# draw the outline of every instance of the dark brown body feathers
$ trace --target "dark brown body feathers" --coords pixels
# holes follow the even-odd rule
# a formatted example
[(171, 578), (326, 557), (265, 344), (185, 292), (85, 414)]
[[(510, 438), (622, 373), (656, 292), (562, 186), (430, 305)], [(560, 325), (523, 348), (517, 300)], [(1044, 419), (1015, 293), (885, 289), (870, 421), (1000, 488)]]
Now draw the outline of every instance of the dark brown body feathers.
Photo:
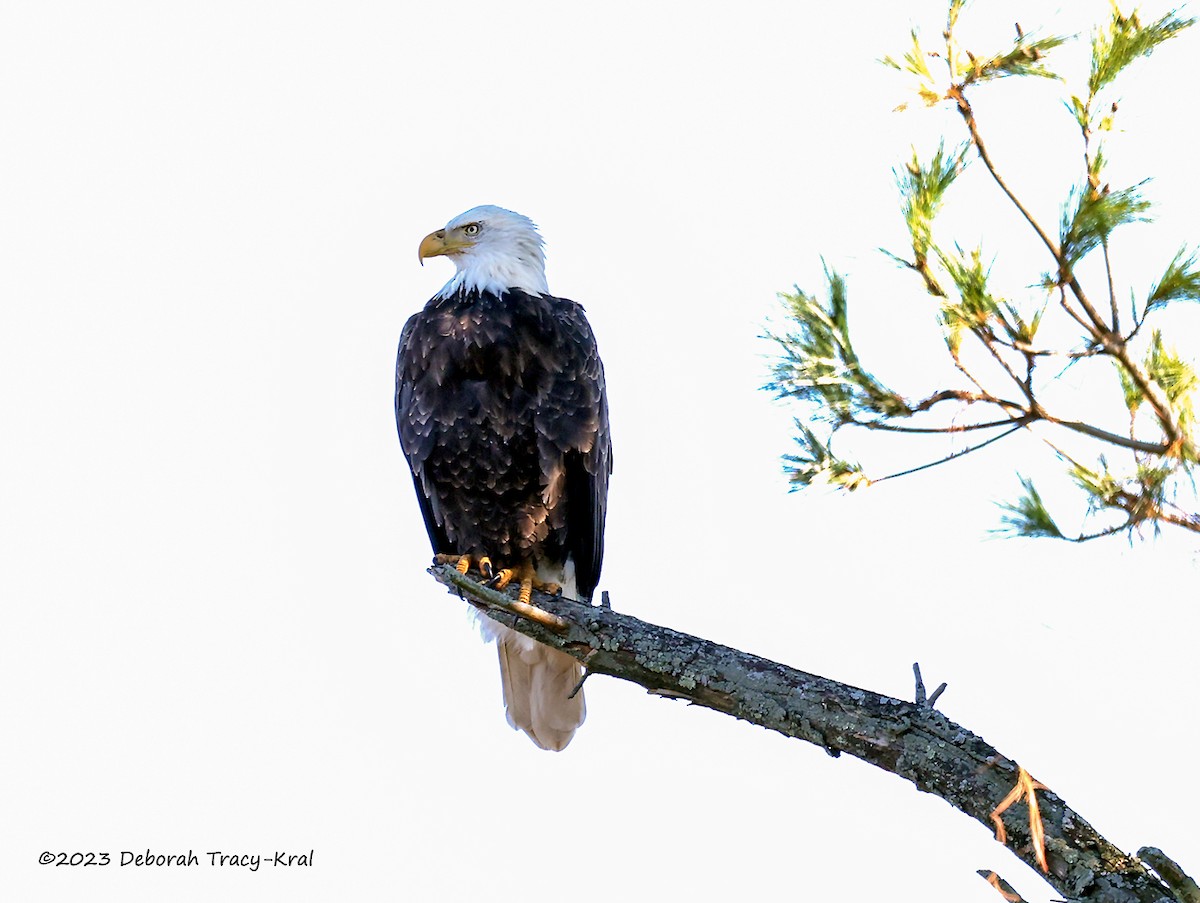
[(411, 469), (427, 530), (435, 553), (491, 555), (501, 567), (531, 560), (536, 566), (560, 568), (568, 557), (574, 561), (579, 595), (589, 599), (597, 583), (602, 560), (606, 498), (612, 459), (603, 369), (592, 331), (579, 304), (569, 300), (510, 289), (502, 294), (462, 290), (446, 298), (436, 297), (408, 321), (401, 336), (397, 364), (396, 413), (400, 442)]

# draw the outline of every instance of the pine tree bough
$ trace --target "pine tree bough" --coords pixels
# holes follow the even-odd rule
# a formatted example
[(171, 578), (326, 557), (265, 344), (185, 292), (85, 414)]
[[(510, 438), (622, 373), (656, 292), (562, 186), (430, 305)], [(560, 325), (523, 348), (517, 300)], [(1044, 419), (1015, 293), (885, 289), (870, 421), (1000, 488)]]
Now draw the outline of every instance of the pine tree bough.
[[(779, 352), (767, 390), (800, 404), (803, 415), (796, 421), (799, 452), (783, 456), (794, 489), (823, 482), (852, 491), (948, 463), (1036, 425), (1038, 438), (1067, 466), (1067, 476), (1086, 496), (1087, 508), (1079, 529), (1061, 530), (1029, 479), (1021, 477), (1024, 494), (1004, 508), (998, 533), (1081, 542), (1168, 525), (1200, 533), (1200, 512), (1189, 510), (1195, 499), (1194, 471), (1200, 460), (1194, 401), (1200, 375), (1185, 358), (1166, 344), (1161, 324), (1135, 340), (1150, 320), (1163, 324), (1160, 312), (1183, 301), (1200, 301), (1200, 251), (1180, 249), (1144, 298), (1116, 264), (1111, 241), (1119, 228), (1148, 221), (1151, 202), (1140, 194), (1145, 182), (1116, 188), (1108, 181), (1104, 143), (1119, 108), (1112, 83), (1128, 67), (1191, 27), (1197, 21), (1171, 12), (1154, 21), (1118, 9), (1091, 33), (1092, 67), (1085, 84), (1062, 99), (1079, 132), (1077, 177), (1066, 189), (1058, 230), (1047, 229), (1012, 187), (986, 143), (971, 98), (988, 82), (1023, 77), (1059, 78), (1047, 66), (1047, 55), (1068, 41), (1065, 36), (1034, 37), (1019, 27), (1007, 48), (996, 54), (974, 54), (955, 34), (966, 0), (948, 0), (942, 47), (928, 51), (914, 28), (910, 50), (882, 62), (914, 78), (923, 105), (956, 109), (967, 139), (954, 150), (941, 143), (930, 158), (914, 154), (896, 174), (911, 251), (883, 253), (920, 278), (932, 299), (951, 365), (938, 379), (942, 386), (911, 397), (893, 390), (856, 352), (845, 278), (826, 266), (827, 300), (797, 289), (782, 294), (786, 327), (765, 330)], [(998, 257), (945, 238), (937, 221), (952, 186), (975, 156), (1048, 253), (1032, 271), (1028, 259), (1009, 257), (1026, 289), (1012, 298), (1000, 295), (990, 274)], [(834, 437), (847, 428), (894, 434), (957, 435), (971, 431), (987, 437), (917, 465), (880, 476), (834, 449)], [(1049, 371), (1056, 358), (1073, 366), (1103, 393), (1114, 392), (1114, 369), (1128, 418), (1087, 422), (1076, 417), (1083, 396), (1046, 392), (1066, 370)], [(1090, 296), (1082, 281), (1096, 279), (1087, 259), (1102, 263), (1106, 305)], [(1120, 298), (1128, 287), (1131, 321), (1122, 326)], [(973, 204), (966, 210), (986, 226), (991, 215)], [(1059, 325), (1041, 331), (1044, 316)]]
[[(919, 790), (936, 795), (992, 831), (991, 814), (1017, 783), (1020, 766), (976, 735), (930, 707), (846, 685), (725, 646), (612, 611), (534, 592), (534, 605), (555, 618), (532, 620), (513, 609), (514, 597), (483, 586), (447, 565), (429, 568), (434, 578), (505, 626), (572, 655), (585, 665), (588, 674), (603, 674), (636, 683), (654, 694), (684, 700), (820, 746), (832, 756), (847, 753), (912, 782)], [(1179, 903), (1179, 899), (1135, 858), (1112, 845), (1051, 790), (1038, 790), (1049, 871), (1043, 877), (1067, 900), (1094, 903)], [(1020, 803), (1004, 812), (1005, 846), (1039, 873), (1026, 806)]]

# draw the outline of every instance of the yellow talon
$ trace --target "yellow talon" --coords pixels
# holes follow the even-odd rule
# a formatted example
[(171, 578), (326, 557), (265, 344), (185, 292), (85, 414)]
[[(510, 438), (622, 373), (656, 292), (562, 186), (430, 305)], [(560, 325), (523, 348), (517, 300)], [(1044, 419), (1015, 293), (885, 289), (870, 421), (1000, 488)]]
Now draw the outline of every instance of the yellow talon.
[(465, 575), (469, 569), (471, 560), (470, 555), (463, 555), (442, 553), (438, 553), (434, 557), (435, 564), (453, 564), (459, 573)]
[(504, 589), (516, 580), (520, 582), (519, 601), (529, 605), (532, 595), (532, 591), (536, 589), (551, 595), (560, 595), (563, 589), (559, 584), (543, 581), (537, 576), (531, 563), (525, 562), (515, 568), (506, 568), (496, 571), (489, 556), (481, 556), (473, 560), (471, 555), (464, 555), (440, 553), (434, 557), (437, 564), (453, 564), (458, 573), (465, 575), (470, 571), (473, 563), (478, 571), (490, 586), (500, 590)]

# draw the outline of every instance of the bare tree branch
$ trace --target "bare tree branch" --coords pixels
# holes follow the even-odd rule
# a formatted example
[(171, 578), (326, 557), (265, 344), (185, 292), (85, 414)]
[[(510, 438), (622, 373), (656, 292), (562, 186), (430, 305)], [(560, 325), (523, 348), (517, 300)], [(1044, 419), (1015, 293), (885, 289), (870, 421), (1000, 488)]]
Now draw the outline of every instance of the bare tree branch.
[[(820, 746), (835, 757), (844, 752), (912, 782), (919, 790), (935, 794), (992, 831), (991, 814), (1017, 783), (1021, 767), (977, 736), (930, 707), (849, 686), (603, 608), (535, 592), (535, 603), (568, 625), (558, 632), (521, 616), (495, 597), (507, 595), (486, 588), (448, 566), (433, 566), (430, 574), (503, 625), (576, 657), (590, 673), (605, 674), (638, 684), (657, 695), (684, 700)], [(1177, 903), (1169, 890), (1136, 859), (1112, 845), (1049, 789), (1038, 793), (1049, 871), (1044, 877), (1064, 898), (1091, 903)], [(1018, 804), (1005, 811), (1006, 846), (1030, 867), (1038, 868), (1026, 806)]]

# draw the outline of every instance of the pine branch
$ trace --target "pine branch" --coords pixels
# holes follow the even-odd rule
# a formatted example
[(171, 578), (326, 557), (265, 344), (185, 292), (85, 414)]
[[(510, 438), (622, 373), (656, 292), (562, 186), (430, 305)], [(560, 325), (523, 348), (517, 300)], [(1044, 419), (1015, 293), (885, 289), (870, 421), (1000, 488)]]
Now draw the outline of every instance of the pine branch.
[(1019, 426), (1029, 422), (1030, 418), (1026, 417), (1010, 417), (1002, 419), (983, 422), (964, 424), (955, 424), (939, 427), (915, 427), (880, 421), (854, 421), (851, 425), (857, 426), (872, 430), (920, 435), (950, 435), (967, 432), (996, 428), (1004, 426)]
[[(861, 466), (832, 453), (833, 436), (849, 426), (897, 434), (944, 434), (1044, 422), (1130, 453), (1136, 472), (1116, 478), (1101, 457), (1101, 469), (1112, 481), (1103, 494), (1089, 494), (1089, 517), (1105, 510), (1125, 513), (1124, 523), (1069, 535), (1059, 532), (1037, 501), (1027, 498), (1009, 510), (1005, 530), (1082, 541), (1151, 524), (1156, 531), (1164, 523), (1200, 532), (1200, 515), (1173, 506), (1172, 493), (1192, 487), (1200, 450), (1194, 438), (1194, 396), (1200, 389), (1200, 377), (1187, 359), (1166, 346), (1156, 330), (1145, 355), (1131, 345), (1150, 314), (1176, 302), (1200, 300), (1200, 252), (1180, 249), (1141, 304), (1131, 295), (1131, 330), (1123, 335), (1109, 238), (1118, 227), (1146, 220), (1150, 205), (1139, 193), (1144, 182), (1113, 190), (1104, 180), (1105, 153), (1097, 136), (1110, 131), (1119, 106), (1102, 95), (1123, 70), (1194, 23), (1173, 13), (1147, 24), (1114, 8), (1110, 21), (1092, 35), (1093, 64), (1087, 91), (1066, 103), (1082, 135), (1084, 176), (1070, 191), (1057, 234), (1046, 230), (1009, 185), (987, 147), (968, 94), (980, 83), (1010, 76), (1049, 75), (1042, 58), (1064, 41), (1060, 38), (1030, 39), (1018, 25), (1010, 48), (985, 58), (962, 48), (953, 32), (966, 0), (949, 0), (944, 53), (926, 53), (915, 34), (904, 62), (884, 61), (919, 78), (921, 96), (927, 104), (954, 103), (970, 140), (948, 152), (944, 142), (924, 161), (917, 152), (895, 174), (913, 258), (888, 253), (898, 264), (918, 274), (935, 301), (950, 359), (971, 387), (938, 389), (923, 400), (910, 399), (877, 380), (860, 362), (851, 342), (845, 279), (827, 267), (828, 302), (799, 291), (783, 296), (797, 331), (770, 336), (782, 349), (769, 390), (807, 404), (828, 429), (821, 436), (802, 425), (798, 441), (803, 453), (785, 457), (793, 488), (823, 481), (851, 489), (871, 484)], [(981, 246), (968, 251), (935, 240), (934, 223), (972, 147), (995, 183), (1044, 245), (1054, 263), (1039, 281), (1046, 294), (1033, 312), (993, 292)], [(1055, 354), (1074, 361), (1103, 356), (1114, 361), (1129, 416), (1128, 436), (1045, 409), (1039, 397), (1048, 380), (1035, 380), (1040, 362)], [(1071, 347), (1044, 347), (1034, 339), (1055, 291), (1062, 309), (1082, 331)], [(1103, 312), (1093, 304), (1075, 272), (1083, 259), (1102, 251), (1107, 299)], [(1005, 419), (985, 421), (979, 416), (911, 423), (910, 419), (937, 409), (940, 415), (949, 401), (960, 415), (980, 401), (998, 407)], [(1018, 386), (1020, 403), (999, 397), (996, 377)], [(987, 354), (965, 361), (963, 341), (970, 333)], [(891, 476), (923, 470), (986, 446), (997, 437), (942, 459)], [(937, 57), (946, 64), (948, 84), (934, 77), (926, 60)], [(987, 374), (971, 372), (979, 360), (987, 362)]]
[(1160, 507), (1154, 511), (1154, 518), (1159, 521), (1183, 528), (1196, 533), (1200, 533), (1200, 514), (1174, 514)]
[(1102, 242), (1103, 257), (1105, 266), (1110, 304), (1112, 332), (1121, 333), (1119, 309), (1117, 299), (1110, 253), (1107, 238)]
[(1169, 446), (1161, 443), (1152, 443), (1127, 437), (1107, 431), (1083, 422), (1066, 420), (1051, 416), (1043, 411), (1039, 419), (1091, 437), (1118, 447), (1153, 455), (1165, 455), (1169, 450)]
[(1066, 241), (1062, 248), (1050, 237), (1016, 196), (999, 173), (981, 138), (973, 109), (961, 87), (954, 84), (946, 96), (954, 101), (970, 135), (972, 143), (992, 178), (1026, 220), (1050, 252), (1058, 266), (1060, 283), (1067, 286), (1086, 314), (1088, 322), (1075, 315), (1062, 296), (1062, 304), (1089, 333), (1096, 344), (1120, 363), (1149, 402), (1163, 431), (1169, 447), (1183, 440), (1183, 433), (1169, 406), (1142, 370), (1130, 357), (1125, 342), (1117, 331), (1110, 329), (1088, 298), (1073, 272), (1073, 265), (1086, 250), (1093, 238), (1097, 246), (1104, 228), (1139, 218), (1145, 209), (1134, 188), (1095, 197), (1086, 189), (1082, 191), (1076, 212), (1069, 223), (1064, 224), (1065, 237), (1076, 242), (1069, 256)]
[[(493, 592), (445, 565), (429, 569), (435, 578), (503, 625), (576, 657), (591, 674), (604, 674), (641, 685), (655, 695), (684, 700), (820, 746), (835, 758), (844, 752), (912, 782), (919, 790), (935, 794), (992, 832), (991, 814), (1017, 782), (1020, 767), (982, 739), (930, 707), (849, 686), (690, 635), (661, 627), (609, 610), (535, 592), (535, 604), (568, 624), (561, 633), (494, 606)], [(1049, 869), (1044, 877), (1064, 898), (1089, 903), (1175, 903), (1170, 891), (1136, 860), (1107, 841), (1052, 791), (1038, 791)], [(1018, 804), (1004, 814), (1006, 846), (1026, 864), (1038, 869), (1026, 808)]]
[(1027, 421), (1026, 417), (1011, 421), (1017, 425), (1004, 432), (971, 446), (953, 452), (939, 459), (871, 480), (873, 484), (905, 476), (942, 465), (982, 449), (1011, 435), (1024, 427)]
[(1068, 286), (1086, 313), (1091, 323), (1088, 329), (1095, 332), (1097, 340), (1106, 332), (1107, 326), (1084, 292), (1082, 287), (1071, 271), (1070, 266), (1059, 246), (1041, 226), (1008, 185), (997, 169), (981, 137), (974, 111), (961, 86), (953, 85), (946, 96), (955, 103), (978, 154), (992, 178), (1038, 236), (1058, 264), (1060, 279)]

